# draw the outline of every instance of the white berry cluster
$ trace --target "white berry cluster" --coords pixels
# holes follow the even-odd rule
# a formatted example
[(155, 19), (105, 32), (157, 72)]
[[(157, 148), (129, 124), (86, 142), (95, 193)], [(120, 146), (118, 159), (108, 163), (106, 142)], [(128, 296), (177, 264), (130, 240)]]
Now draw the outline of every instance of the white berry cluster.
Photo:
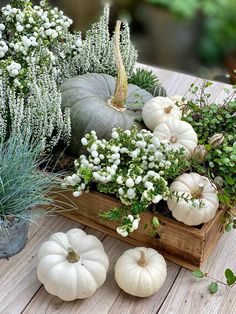
[(11, 77), (14, 77), (18, 75), (20, 70), (21, 70), (21, 66), (20, 64), (13, 61), (6, 67), (8, 72)]
[[(80, 141), (86, 148), (89, 154), (88, 156), (82, 155), (75, 162), (76, 173), (64, 179), (63, 186), (72, 186), (74, 189), (74, 196), (80, 196), (85, 189), (89, 187), (91, 183), (96, 182), (98, 191), (115, 195), (120, 199), (123, 204), (130, 207), (130, 212), (133, 216), (143, 211), (152, 203), (156, 204), (161, 200), (165, 200), (169, 197), (168, 178), (175, 175), (176, 170), (179, 166), (180, 160), (183, 160), (184, 152), (180, 148), (180, 151), (174, 152), (166, 141), (161, 141), (148, 130), (137, 131), (135, 126), (131, 130), (113, 129), (112, 135), (112, 139), (108, 140), (103, 139), (99, 141), (94, 130)], [(122, 216), (121, 230), (125, 230), (129, 232), (133, 231), (126, 219), (127, 215)]]
[[(41, 49), (42, 46), (48, 48), (48, 56), (53, 60), (53, 53), (52, 48), (55, 40), (60, 40), (67, 31), (72, 23), (72, 20), (65, 16), (62, 11), (60, 11), (56, 8), (51, 9), (47, 4), (46, 1), (41, 1), (39, 6), (33, 6), (29, 0), (12, 0), (11, 4), (4, 7), (1, 10), (0, 39), (0, 65), (1, 69), (7, 68), (10, 77), (14, 77), (24, 73), (24, 69), (27, 69), (32, 56)], [(42, 62), (46, 60), (41, 60)]]
[(140, 216), (138, 214), (136, 215), (132, 215), (130, 214), (126, 216), (128, 217), (124, 217), (123, 222), (123, 224), (116, 229), (117, 233), (121, 235), (123, 237), (127, 237), (130, 232), (134, 232), (133, 231), (138, 229), (140, 220)]

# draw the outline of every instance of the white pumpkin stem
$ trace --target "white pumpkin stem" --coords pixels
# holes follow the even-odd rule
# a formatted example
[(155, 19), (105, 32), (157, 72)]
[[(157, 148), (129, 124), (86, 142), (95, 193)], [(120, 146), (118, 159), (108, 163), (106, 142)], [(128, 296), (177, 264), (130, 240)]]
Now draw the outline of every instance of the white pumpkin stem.
[(118, 109), (123, 109), (127, 98), (128, 90), (128, 82), (126, 73), (121, 54), (120, 47), (120, 35), (121, 21), (118, 20), (116, 24), (114, 39), (114, 47), (115, 57), (117, 69), (117, 76), (115, 92), (113, 96), (112, 95), (111, 104), (112, 106)]
[(192, 197), (197, 199), (202, 198), (202, 193), (204, 189), (204, 185), (203, 184), (199, 184), (198, 188), (193, 194), (192, 192)]
[(170, 113), (173, 108), (170, 104), (168, 107), (164, 108), (164, 112), (168, 114), (169, 113)]
[(66, 258), (67, 258), (68, 262), (73, 263), (75, 263), (79, 261), (80, 259), (80, 257), (72, 247), (69, 247), (67, 251), (68, 251), (68, 254)]
[(170, 142), (173, 144), (177, 143), (178, 139), (174, 134), (172, 137), (171, 135)]
[(140, 250), (140, 258), (137, 263), (139, 266), (144, 267), (148, 264), (147, 263), (145, 253), (143, 250)]

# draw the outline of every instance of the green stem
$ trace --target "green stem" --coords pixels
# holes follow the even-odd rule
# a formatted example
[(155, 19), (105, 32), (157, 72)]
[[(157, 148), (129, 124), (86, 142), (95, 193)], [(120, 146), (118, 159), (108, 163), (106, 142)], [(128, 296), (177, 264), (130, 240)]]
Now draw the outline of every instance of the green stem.
[(67, 258), (68, 262), (73, 263), (75, 263), (79, 261), (80, 259), (80, 257), (72, 247), (69, 247), (67, 251), (68, 251), (68, 254), (66, 258)]
[(117, 76), (115, 92), (113, 96), (112, 95), (111, 104), (112, 106), (118, 109), (123, 109), (125, 105), (125, 102), (127, 98), (128, 88), (128, 84), (127, 77), (120, 50), (120, 33), (121, 21), (117, 21), (115, 30), (114, 41), (114, 50), (116, 63), (117, 71)]

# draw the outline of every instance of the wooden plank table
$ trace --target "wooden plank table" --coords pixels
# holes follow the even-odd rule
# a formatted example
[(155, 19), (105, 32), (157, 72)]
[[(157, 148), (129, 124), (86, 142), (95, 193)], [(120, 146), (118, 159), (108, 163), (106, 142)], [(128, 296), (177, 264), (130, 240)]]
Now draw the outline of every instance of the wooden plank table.
[[(208, 279), (198, 280), (193, 277), (190, 271), (172, 263), (168, 262), (168, 273), (166, 282), (160, 291), (152, 297), (143, 299), (130, 296), (124, 293), (119, 289), (114, 280), (114, 265), (119, 256), (132, 246), (61, 216), (51, 216), (40, 220), (35, 224), (31, 224), (28, 243), (23, 251), (8, 260), (0, 260), (0, 313), (9, 314), (27, 313), (28, 314), (75, 313), (91, 314), (95, 312), (99, 314), (149, 314), (153, 313), (168, 314), (226, 314), (236, 314), (236, 287), (231, 289), (222, 286), (217, 294), (213, 296), (207, 291)], [(97, 235), (103, 243), (110, 260), (110, 265), (106, 282), (90, 299), (80, 300), (65, 303), (59, 299), (48, 294), (38, 280), (36, 276), (37, 258), (37, 253), (40, 246), (53, 233), (57, 231), (66, 231), (74, 227), (83, 228), (87, 233)], [(229, 268), (236, 270), (236, 248), (235, 233), (231, 232), (223, 235), (205, 265), (203, 270), (207, 272), (212, 276), (224, 280), (224, 269)], [(192, 82), (199, 84), (201, 80), (194, 77), (165, 70), (155, 70), (160, 80), (167, 89), (169, 95), (177, 94), (184, 95)], [(215, 83), (210, 88), (213, 98), (223, 99), (222, 89), (224, 85), (220, 83)]]

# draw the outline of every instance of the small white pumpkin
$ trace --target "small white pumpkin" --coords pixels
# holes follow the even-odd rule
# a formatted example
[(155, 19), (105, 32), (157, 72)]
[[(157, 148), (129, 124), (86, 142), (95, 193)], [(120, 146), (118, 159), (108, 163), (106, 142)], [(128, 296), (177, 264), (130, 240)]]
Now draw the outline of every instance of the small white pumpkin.
[(38, 255), (39, 262), (37, 270), (38, 278), (45, 288), (49, 293), (56, 296), (65, 301), (71, 301), (77, 299), (89, 298), (104, 282), (106, 278), (106, 274), (109, 264), (108, 258), (105, 252), (102, 244), (99, 239), (92, 235), (87, 235), (83, 230), (75, 228), (70, 230), (66, 233), (59, 232), (52, 235), (49, 240), (42, 244), (39, 250)]
[(138, 247), (136, 248), (127, 250), (123, 254), (117, 261), (115, 267), (115, 279), (119, 287), (127, 293), (135, 296), (142, 297), (146, 297), (150, 296), (158, 291), (162, 286), (166, 278), (167, 272), (167, 268), (166, 263), (162, 255), (152, 248)]
[(190, 158), (194, 150), (197, 145), (198, 140), (197, 135), (192, 126), (188, 123), (187, 122), (172, 118), (170, 118), (156, 127), (153, 133), (159, 140), (166, 140), (170, 142), (171, 147), (175, 150), (177, 150), (182, 147), (185, 149), (186, 153), (186, 158)]
[[(207, 177), (202, 176), (196, 173), (184, 173), (175, 179), (175, 180), (170, 186), (170, 190), (173, 194), (174, 191), (180, 198), (177, 202), (177, 196), (172, 196), (167, 202), (168, 208), (171, 210), (173, 217), (187, 225), (197, 225), (207, 222), (214, 217), (219, 206), (219, 202), (216, 189), (212, 185)], [(193, 199), (189, 203), (180, 196), (182, 195), (186, 198)], [(200, 206), (200, 201), (202, 201), (202, 206)]]
[(142, 114), (143, 120), (146, 126), (152, 131), (154, 130), (156, 126), (165, 121), (171, 117), (178, 119), (182, 118), (181, 117), (181, 110), (176, 106), (172, 100), (167, 97), (163, 97), (160, 96), (153, 98), (146, 102), (143, 108)]

